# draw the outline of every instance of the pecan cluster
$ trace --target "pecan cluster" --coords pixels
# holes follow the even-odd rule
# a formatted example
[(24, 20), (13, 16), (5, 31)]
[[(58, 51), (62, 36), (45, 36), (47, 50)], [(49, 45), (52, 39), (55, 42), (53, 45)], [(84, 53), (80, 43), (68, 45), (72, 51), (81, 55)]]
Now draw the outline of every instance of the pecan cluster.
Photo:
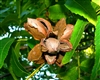
[(24, 26), (26, 30), (27, 31), (33, 36), (35, 40), (39, 40), (40, 42), (39, 44), (35, 45), (33, 49), (29, 52), (28, 56), (28, 60), (30, 61), (34, 61), (35, 63), (40, 64), (47, 62), (48, 64), (52, 64), (56, 63), (57, 65), (61, 67), (62, 65), (62, 59), (65, 53), (66, 52), (72, 50), (72, 45), (69, 40), (73, 30), (73, 25), (71, 24), (66, 24), (66, 20), (63, 18), (56, 23), (55, 27), (52, 26), (50, 22), (42, 18), (35, 18), (37, 19), (28, 18), (27, 23), (24, 23)]

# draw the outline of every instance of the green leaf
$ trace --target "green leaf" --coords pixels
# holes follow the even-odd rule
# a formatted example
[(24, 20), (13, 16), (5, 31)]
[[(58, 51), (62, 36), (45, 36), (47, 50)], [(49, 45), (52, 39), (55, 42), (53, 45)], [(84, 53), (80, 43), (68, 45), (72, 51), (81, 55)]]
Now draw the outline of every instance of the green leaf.
[(95, 48), (96, 52), (95, 57), (95, 63), (92, 71), (91, 80), (95, 80), (98, 74), (97, 75), (99, 68), (100, 70), (100, 16), (98, 16), (98, 21), (96, 26), (95, 37)]
[[(54, 5), (49, 7), (49, 18), (52, 20), (57, 20), (62, 18), (66, 18), (66, 17), (63, 10), (62, 11), (62, 7), (63, 7), (65, 7), (58, 4)], [(64, 9), (65, 8), (63, 8), (63, 9)]]
[(41, 7), (40, 7), (35, 11), (37, 12), (34, 12), (37, 17), (43, 17), (44, 15), (43, 16), (44, 12), (44, 11), (46, 8), (45, 4), (44, 3), (39, 5), (41, 5)]
[(100, 6), (93, 2), (91, 2), (92, 7), (93, 7), (96, 12), (97, 15), (100, 14)]
[(88, 59), (84, 60), (81, 62), (80, 69), (86, 72), (91, 72), (93, 64), (94, 64), (94, 60), (92, 59)]
[[(2, 24), (2, 28), (3, 26), (8, 24), (9, 23), (15, 22), (15, 23), (19, 24), (19, 20), (17, 14), (9, 14), (2, 22), (1, 26)], [(7, 27), (8, 27), (8, 26), (7, 25)]]
[(81, 39), (83, 31), (84, 31), (84, 29), (88, 22), (78, 19), (74, 27), (73, 34), (72, 32), (71, 40), (70, 40), (73, 46), (73, 48), (70, 52), (66, 52), (66, 53), (62, 61), (63, 65), (64, 64), (68, 63), (73, 55), (73, 54), (79, 43)]
[(22, 7), (21, 2), (20, 0), (16, 0), (16, 6), (17, 10), (18, 18), (20, 18), (20, 16), (22, 8), (21, 5)]
[(92, 2), (93, 2), (100, 6), (100, 0), (92, 0)]
[(16, 54), (15, 56), (15, 52), (13, 48), (12, 51), (13, 49), (12, 53), (12, 57), (11, 64), (13, 70), (16, 75), (16, 76), (21, 77), (27, 76), (29, 74), (27, 72), (20, 63), (19, 60), (18, 61)]
[(25, 36), (30, 37), (32, 36), (29, 34), (29, 33), (24, 30), (21, 31), (17, 30), (13, 32), (12, 31), (11, 37), (20, 37), (18, 36), (27, 37)]
[[(77, 67), (72, 67), (72, 68), (65, 72), (64, 73), (62, 76), (59, 76), (63, 79), (60, 80), (77, 80), (78, 76), (78, 74)], [(63, 77), (63, 75), (64, 75), (64, 76)]]
[(20, 51), (21, 42), (17, 42), (15, 46), (15, 51), (17, 59), (20, 57), (20, 53), (19, 55)]
[(91, 7), (91, 3), (90, 0), (66, 0), (66, 2), (65, 6), (72, 12), (76, 14), (80, 14), (79, 15), (84, 17), (85, 18), (91, 23), (94, 25), (96, 25), (97, 20), (96, 13), (92, 6)]
[(26, 10), (34, 4), (31, 4), (31, 0), (28, 0), (27, 3), (24, 4), (22, 8), (22, 12)]
[(6, 12), (9, 11), (9, 8), (4, 8), (6, 9), (0, 10), (0, 15), (1, 15)]
[(37, 41), (32, 38), (33, 39), (29, 39), (27, 43), (28, 43), (28, 46), (32, 49), (35, 45), (39, 43), (39, 41)]
[(49, 7), (52, 1), (53, 0), (44, 0), (46, 7)]
[(11, 64), (8, 69), (14, 80), (18, 80), (16, 76), (13, 71)]
[(10, 47), (14, 40), (15, 39), (10, 38), (7, 38), (0, 40), (0, 67), (1, 69), (4, 63), (5, 58), (6, 58)]

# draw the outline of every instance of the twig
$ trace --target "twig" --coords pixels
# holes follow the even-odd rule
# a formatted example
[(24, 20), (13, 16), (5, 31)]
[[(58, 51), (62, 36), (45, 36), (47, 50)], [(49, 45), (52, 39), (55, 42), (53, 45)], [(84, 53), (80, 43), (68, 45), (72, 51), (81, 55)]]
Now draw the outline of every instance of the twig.
[(89, 44), (85, 46), (80, 47), (80, 46), (75, 49), (77, 50), (82, 50), (86, 49), (92, 45), (92, 43)]
[(45, 63), (42, 64), (34, 71), (28, 76), (29, 77), (25, 79), (28, 80), (33, 76), (35, 75), (35, 72), (36, 74), (39, 70), (44, 64)]
[(10, 73), (6, 73), (6, 74), (0, 76), (0, 80), (1, 79), (10, 75), (12, 75)]

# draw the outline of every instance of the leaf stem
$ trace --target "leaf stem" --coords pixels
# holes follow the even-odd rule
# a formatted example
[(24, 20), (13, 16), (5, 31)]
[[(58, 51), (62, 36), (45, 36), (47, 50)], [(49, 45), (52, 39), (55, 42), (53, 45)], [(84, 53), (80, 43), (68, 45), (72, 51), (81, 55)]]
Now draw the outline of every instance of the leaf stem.
[(35, 75), (35, 72), (36, 74), (39, 70), (44, 64), (45, 63), (42, 64), (34, 71), (28, 76), (29, 77), (25, 79), (28, 80), (33, 76)]
[(29, 39), (19, 39), (16, 41), (20, 42), (27, 41)]
[(77, 54), (78, 61), (77, 59), (78, 63), (78, 80), (80, 80), (80, 60), (79, 51)]

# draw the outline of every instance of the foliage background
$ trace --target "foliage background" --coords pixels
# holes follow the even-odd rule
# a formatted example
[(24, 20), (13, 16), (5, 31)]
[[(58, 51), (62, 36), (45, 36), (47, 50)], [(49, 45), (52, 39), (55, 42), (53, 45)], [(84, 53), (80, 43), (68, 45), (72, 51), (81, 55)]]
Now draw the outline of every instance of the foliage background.
[(34, 47), (34, 45), (38, 43), (38, 41), (35, 41), (32, 37), (32, 36), (27, 33), (23, 27), (23, 25), (27, 20), (28, 17), (33, 18), (41, 17), (46, 19), (52, 23), (54, 26), (56, 22), (62, 18), (66, 18), (66, 22), (74, 25), (74, 30), (73, 32), (70, 40), (73, 45), (73, 50), (69, 52), (66, 52), (66, 53), (62, 61), (63, 64), (66, 64), (61, 68), (60, 68), (56, 65), (50, 65), (46, 64), (41, 68), (39, 72), (34, 75), (33, 78), (35, 80), (46, 80), (50, 79), (59, 80), (98, 80), (100, 79), (100, 0), (0, 0), (0, 80), (7, 80), (9, 77), (9, 80), (25, 80), (27, 76), (29, 76), (39, 65), (36, 64), (28, 61), (27, 59), (27, 55), (30, 50)]

